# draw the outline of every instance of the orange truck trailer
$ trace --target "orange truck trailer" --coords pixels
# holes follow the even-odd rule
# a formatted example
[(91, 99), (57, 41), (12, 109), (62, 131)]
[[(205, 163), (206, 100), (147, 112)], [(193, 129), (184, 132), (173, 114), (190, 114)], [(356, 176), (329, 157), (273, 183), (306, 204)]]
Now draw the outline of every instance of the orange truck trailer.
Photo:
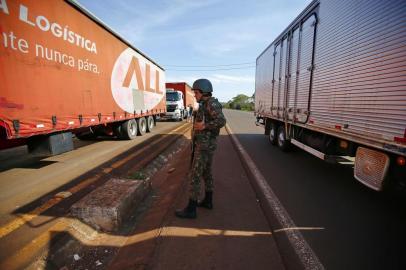
[(72, 134), (80, 138), (95, 136), (100, 134), (115, 135), (123, 139), (131, 139), (153, 129), (156, 117), (166, 112), (165, 93), (165, 70), (137, 49), (75, 1), (17, 0), (0, 0), (0, 150), (14, 145), (26, 143), (31, 152), (38, 153), (59, 154), (73, 149)]

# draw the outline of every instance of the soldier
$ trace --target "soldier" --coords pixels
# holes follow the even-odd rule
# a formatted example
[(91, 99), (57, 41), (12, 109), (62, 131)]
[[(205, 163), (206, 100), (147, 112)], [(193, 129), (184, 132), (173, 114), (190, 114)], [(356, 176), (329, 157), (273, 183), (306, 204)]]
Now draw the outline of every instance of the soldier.
[(187, 122), (192, 122), (193, 106), (189, 104), (187, 108)]
[[(206, 79), (198, 79), (193, 84), (193, 89), (196, 99), (199, 103), (199, 108), (194, 119), (192, 141), (192, 157), (191, 184), (190, 189), (189, 202), (185, 209), (176, 210), (175, 215), (181, 218), (196, 218), (196, 207), (203, 207), (209, 209), (213, 209), (212, 195), (213, 197), (213, 178), (211, 170), (213, 155), (216, 148), (216, 140), (221, 128), (225, 125), (226, 121), (222, 111), (222, 107), (218, 100), (212, 96), (212, 85), (210, 81)], [(203, 177), (205, 184), (205, 196), (203, 200), (198, 202), (200, 190), (200, 181)]]

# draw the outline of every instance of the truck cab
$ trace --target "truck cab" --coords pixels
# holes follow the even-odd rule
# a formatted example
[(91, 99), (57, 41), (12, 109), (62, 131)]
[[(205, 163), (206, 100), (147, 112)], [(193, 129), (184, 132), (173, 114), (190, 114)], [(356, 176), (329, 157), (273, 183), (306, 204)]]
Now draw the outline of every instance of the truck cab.
[(170, 88), (169, 88), (167, 89), (166, 90), (166, 103), (167, 109), (164, 118), (167, 119), (174, 119), (180, 121), (184, 118), (185, 118), (187, 114), (186, 109), (184, 105), (184, 98), (185, 100), (184, 94), (180, 91), (175, 90)]

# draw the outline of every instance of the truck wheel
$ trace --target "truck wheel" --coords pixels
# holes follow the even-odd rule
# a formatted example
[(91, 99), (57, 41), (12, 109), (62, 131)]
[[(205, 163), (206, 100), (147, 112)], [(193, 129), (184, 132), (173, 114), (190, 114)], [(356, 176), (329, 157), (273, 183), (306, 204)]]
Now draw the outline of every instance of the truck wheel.
[(122, 139), (123, 139), (122, 130), (121, 124), (115, 124), (112, 129), (113, 129), (113, 133), (117, 138)]
[(147, 132), (152, 132), (153, 129), (155, 125), (154, 121), (153, 116), (148, 116), (146, 122), (147, 120)]
[(134, 139), (137, 135), (137, 130), (138, 130), (137, 126), (137, 122), (133, 119), (129, 119), (131, 120), (124, 121), (121, 125), (121, 131), (120, 129), (121, 137), (121, 138), (126, 139), (130, 139), (130, 140)]
[(271, 123), (269, 133), (269, 140), (272, 145), (276, 145), (277, 141), (277, 131), (278, 133), (277, 127), (275, 123)]
[(140, 135), (144, 135), (146, 133), (147, 129), (147, 122), (145, 118), (146, 117), (142, 117), (142, 118), (137, 119), (138, 127), (138, 134)]
[(277, 137), (277, 143), (280, 149), (285, 152), (288, 151), (290, 143), (286, 138), (285, 128), (284, 125), (282, 125), (278, 128)]

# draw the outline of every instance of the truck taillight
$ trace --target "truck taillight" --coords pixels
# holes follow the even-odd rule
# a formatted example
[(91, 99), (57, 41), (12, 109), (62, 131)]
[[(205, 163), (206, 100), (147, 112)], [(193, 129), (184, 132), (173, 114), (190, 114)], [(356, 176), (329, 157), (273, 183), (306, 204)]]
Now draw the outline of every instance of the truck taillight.
[(406, 129), (405, 127), (403, 139), (402, 137), (394, 137), (394, 141), (397, 142), (402, 143), (406, 143)]
[(399, 156), (398, 156), (396, 160), (396, 163), (400, 166), (405, 166), (406, 162), (406, 161), (405, 157)]
[(362, 147), (358, 147), (355, 158), (354, 177), (359, 181), (369, 187), (373, 189), (378, 191), (382, 190), (382, 184), (387, 171), (389, 166), (389, 157), (385, 154), (381, 152), (366, 148)]
[(343, 140), (340, 140), (339, 144), (340, 148), (345, 149), (347, 149), (349, 145), (347, 141)]

